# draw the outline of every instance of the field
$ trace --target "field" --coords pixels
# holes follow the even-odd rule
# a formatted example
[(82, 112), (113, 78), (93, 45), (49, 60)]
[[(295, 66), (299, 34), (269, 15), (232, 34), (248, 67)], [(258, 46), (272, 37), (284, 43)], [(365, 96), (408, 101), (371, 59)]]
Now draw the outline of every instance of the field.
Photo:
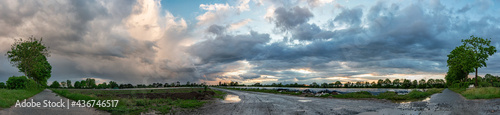
[(295, 95), (297, 96), (312, 97), (333, 98), (344, 98), (351, 99), (370, 98), (385, 99), (390, 100), (395, 102), (408, 101), (414, 101), (424, 99), (436, 93), (440, 93), (445, 89), (443, 88), (436, 88), (428, 89), (424, 92), (418, 91), (416, 90), (412, 91), (406, 95), (399, 95), (394, 92), (389, 91), (378, 95), (372, 95), (371, 93), (364, 91), (345, 94), (324, 94), (316, 96), (316, 94), (299, 92), (290, 92), (273, 90), (261, 89), (252, 89), (232, 88), (224, 88), (227, 89), (246, 91), (251, 91), (268, 93), (281, 94)]
[(465, 98), (470, 99), (487, 99), (500, 98), (500, 88), (498, 87), (480, 87), (476, 88), (472, 88), (468, 89), (464, 88), (450, 88), (450, 90), (454, 90), (453, 91), (458, 93), (465, 97)]
[(57, 94), (73, 100), (119, 100), (118, 106), (113, 108), (95, 107), (98, 109), (107, 111), (113, 114), (139, 114), (143, 113), (152, 112), (163, 114), (172, 113), (179, 111), (201, 107), (205, 103), (206, 103), (215, 98), (222, 98), (225, 94), (224, 92), (208, 89), (207, 88), (206, 92), (204, 88), (183, 88), (181, 89), (165, 89), (131, 90), (103, 90), (81, 89), (51, 89)]
[(17, 101), (18, 100), (23, 100), (33, 96), (34, 95), (38, 94), (40, 92), (44, 90), (42, 89), (35, 89), (31, 90), (21, 89), (12, 90), (6, 89), (0, 89), (0, 108), (8, 108), (15, 104)]

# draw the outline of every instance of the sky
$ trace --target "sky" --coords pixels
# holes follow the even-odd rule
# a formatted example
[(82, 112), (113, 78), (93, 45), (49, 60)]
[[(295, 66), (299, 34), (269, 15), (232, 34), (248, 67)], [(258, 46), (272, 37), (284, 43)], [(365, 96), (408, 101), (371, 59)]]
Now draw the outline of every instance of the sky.
[[(94, 78), (98, 83), (112, 81), (123, 83), (141, 84), (183, 82), (191, 82), (216, 84), (220, 81), (224, 82), (233, 81), (248, 85), (255, 83), (269, 84), (274, 83), (306, 83), (373, 81), (380, 79), (443, 79), (448, 69), (446, 65), (447, 55), (465, 39), (472, 35), (484, 38), (491, 38), (492, 45), (500, 49), (500, 2), (487, 0), (384, 0), (380, 1), (370, 0), (204, 0), (197, 1), (193, 0), (132, 1), (128, 0), (48, 0), (44, 1), (22, 0), (1, 0), (0, 5), (0, 53), (5, 54), (16, 39), (30, 37), (43, 38), (43, 43), (49, 47), (50, 55), (47, 59), (52, 66), (52, 75), (49, 81), (82, 80), (86, 78)], [(23, 75), (9, 61), (6, 55), (0, 55), (0, 82), (4, 82), (11, 76)], [(496, 52), (487, 62), (487, 66), (479, 69), (479, 76), (487, 74), (500, 75), (500, 53)]]

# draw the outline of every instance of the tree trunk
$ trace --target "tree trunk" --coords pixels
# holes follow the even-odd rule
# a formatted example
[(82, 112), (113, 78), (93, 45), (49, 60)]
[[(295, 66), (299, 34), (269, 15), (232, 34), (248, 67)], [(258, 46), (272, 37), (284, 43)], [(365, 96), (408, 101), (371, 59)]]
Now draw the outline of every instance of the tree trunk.
[(478, 85), (477, 79), (478, 75), (477, 76), (478, 72), (478, 68), (476, 66), (475, 70), (476, 69), (475, 82), (475, 87), (479, 86)]

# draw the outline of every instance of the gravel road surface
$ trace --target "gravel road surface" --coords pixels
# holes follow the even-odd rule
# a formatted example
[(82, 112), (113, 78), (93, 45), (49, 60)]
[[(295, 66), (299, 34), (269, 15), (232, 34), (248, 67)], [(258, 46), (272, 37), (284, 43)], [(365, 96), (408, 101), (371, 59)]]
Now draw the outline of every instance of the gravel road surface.
[[(186, 113), (179, 113), (182, 114), (190, 114), (235, 115), (293, 115), (297, 114), (302, 115), (329, 114), (327, 115), (338, 114), (357, 114), (363, 112), (375, 112), (375, 111), (387, 108), (394, 108), (399, 105), (388, 101), (378, 100), (360, 100), (338, 99), (330, 99), (316, 98), (292, 96), (276, 94), (263, 93), (257, 92), (241, 91), (213, 88), (214, 89), (228, 92), (228, 97), (232, 98), (208, 104), (196, 110), (189, 111)], [(239, 96), (239, 101), (234, 98)]]
[(204, 114), (213, 115), (217, 114), (228, 115), (293, 115), (297, 114), (302, 115), (320, 115), (324, 114), (328, 115), (339, 114), (351, 114), (374, 115), (416, 115), (421, 114), (426, 115), (430, 114), (439, 115), (447, 114), (458, 115), (467, 114), (465, 115), (489, 114), (496, 115), (500, 114), (500, 99), (480, 100), (466, 100), (460, 95), (450, 90), (446, 89), (442, 93), (434, 94), (429, 98), (422, 101), (402, 103), (393, 103), (389, 101), (379, 100), (362, 100), (340, 99), (330, 99), (307, 97), (303, 97), (275, 94), (265, 93), (245, 91), (229, 90), (225, 89), (213, 88), (214, 89), (228, 92), (228, 98), (208, 104), (198, 109), (179, 113), (180, 114)]
[[(12, 107), (6, 109), (0, 110), (0, 115), (105, 115), (110, 114), (106, 112), (98, 110), (94, 108), (89, 108), (71, 107), (67, 108), (67, 104), (63, 107), (16, 107), (12, 106)], [(42, 106), (44, 106), (44, 100), (53, 102), (58, 102), (62, 99), (66, 104), (68, 100), (66, 98), (58, 96), (50, 90), (49, 89), (45, 89), (45, 90), (34, 96), (28, 99), (27, 98), (27, 102), (31, 102), (31, 99), (33, 99), (33, 102), (40, 102)], [(25, 100), (20, 100), (20, 102), (24, 101)], [(68, 101), (71, 102), (71, 100)]]

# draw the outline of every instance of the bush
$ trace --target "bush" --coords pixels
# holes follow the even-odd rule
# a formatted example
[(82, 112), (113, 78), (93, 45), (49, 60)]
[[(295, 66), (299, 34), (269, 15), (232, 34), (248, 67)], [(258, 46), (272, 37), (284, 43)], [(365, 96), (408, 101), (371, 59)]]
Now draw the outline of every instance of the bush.
[(29, 80), (26, 82), (26, 89), (35, 89), (44, 88), (42, 87), (41, 86), (37, 84), (37, 82), (31, 79), (27, 79)]
[(408, 95), (410, 98), (418, 99), (427, 97), (427, 96), (431, 95), (431, 94), (427, 92), (417, 91), (419, 90), (415, 90), (411, 91)]
[(7, 87), (10, 89), (25, 89), (28, 87), (26, 87), (28, 83), (28, 79), (24, 76), (20, 76), (16, 77), (17, 76), (14, 76), (10, 77), (7, 81)]
[(59, 82), (55, 81), (50, 85), (50, 88), (60, 88), (60, 86)]
[(6, 84), (4, 82), (0, 82), (0, 88), (7, 88)]

